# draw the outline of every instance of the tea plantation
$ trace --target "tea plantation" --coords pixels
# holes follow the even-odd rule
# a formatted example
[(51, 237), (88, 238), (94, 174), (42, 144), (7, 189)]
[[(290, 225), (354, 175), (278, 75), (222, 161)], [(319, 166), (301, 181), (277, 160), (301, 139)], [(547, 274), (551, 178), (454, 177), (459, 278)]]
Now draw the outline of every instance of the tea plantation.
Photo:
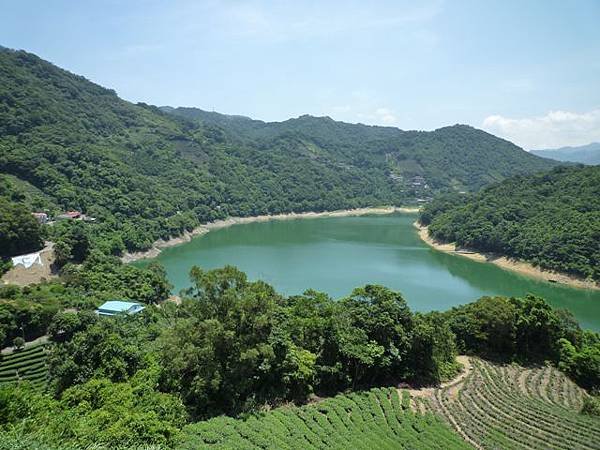
[(432, 414), (415, 413), (410, 408), (410, 397), (407, 391), (400, 392), (394, 388), (377, 388), (369, 391), (338, 396), (313, 404), (301, 407), (282, 407), (244, 420), (221, 417), (191, 425), (184, 429), (184, 441), (179, 448), (188, 450), (205, 448), (226, 449), (375, 449), (464, 449), (470, 447), (441, 420)]
[(28, 380), (35, 386), (41, 387), (46, 383), (47, 377), (47, 371), (45, 345), (40, 344), (2, 356), (0, 360), (0, 384)]

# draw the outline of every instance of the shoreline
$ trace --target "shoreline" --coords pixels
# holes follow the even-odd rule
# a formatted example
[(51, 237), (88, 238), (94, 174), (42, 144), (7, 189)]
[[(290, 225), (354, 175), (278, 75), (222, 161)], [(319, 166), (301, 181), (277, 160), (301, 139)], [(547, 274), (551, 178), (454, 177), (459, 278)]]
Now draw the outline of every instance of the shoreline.
[(221, 219), (198, 226), (194, 230), (185, 232), (180, 236), (164, 240), (158, 240), (153, 243), (149, 250), (131, 253), (127, 252), (120, 258), (123, 263), (130, 263), (138, 260), (155, 258), (161, 253), (162, 249), (176, 246), (190, 241), (194, 238), (205, 234), (213, 230), (225, 228), (235, 225), (269, 221), (274, 220), (286, 220), (320, 218), (331, 217), (342, 217), (359, 216), (371, 214), (378, 215), (391, 214), (396, 212), (413, 213), (418, 212), (419, 208), (415, 207), (367, 207), (355, 209), (317, 212), (293, 213), (295, 212), (273, 215), (265, 215), (245, 217), (230, 217), (226, 219)]
[(441, 243), (430, 237), (428, 233), (428, 227), (415, 222), (414, 225), (421, 240), (431, 247), (439, 251), (468, 258), (476, 262), (491, 263), (503, 269), (509, 270), (532, 278), (540, 279), (545, 281), (577, 288), (592, 290), (600, 290), (600, 284), (563, 273), (542, 269), (524, 261), (496, 254), (479, 252), (469, 249), (457, 249), (455, 244), (451, 243)]

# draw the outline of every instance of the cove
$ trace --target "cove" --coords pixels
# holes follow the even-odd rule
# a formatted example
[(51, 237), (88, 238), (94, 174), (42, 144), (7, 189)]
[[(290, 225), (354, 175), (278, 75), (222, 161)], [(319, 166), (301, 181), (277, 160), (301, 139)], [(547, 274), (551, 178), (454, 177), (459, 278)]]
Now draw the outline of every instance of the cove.
[[(216, 230), (195, 238), (187, 243), (166, 249), (156, 258), (165, 268), (176, 293), (190, 285), (188, 277), (190, 268), (195, 264), (206, 270), (232, 264), (247, 273), (251, 280), (261, 279), (274, 286), (278, 292), (287, 295), (300, 294), (309, 288), (324, 292), (335, 298), (347, 296), (353, 288), (368, 284), (380, 284), (401, 292), (411, 308), (416, 311), (447, 310), (453, 306), (473, 301), (484, 295), (520, 296), (531, 293), (544, 297), (553, 306), (570, 310), (584, 328), (600, 331), (600, 291), (578, 289), (526, 277), (490, 264), (478, 262), (434, 250), (421, 241), (412, 225), (415, 214), (396, 214), (389, 215), (286, 220), (244, 224)], [(150, 260), (142, 260), (132, 264), (147, 265)]]

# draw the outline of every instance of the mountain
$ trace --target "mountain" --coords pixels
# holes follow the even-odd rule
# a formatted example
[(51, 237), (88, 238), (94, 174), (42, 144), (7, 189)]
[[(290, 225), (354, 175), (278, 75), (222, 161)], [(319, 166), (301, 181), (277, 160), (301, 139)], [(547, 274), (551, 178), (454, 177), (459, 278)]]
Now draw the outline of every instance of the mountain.
[(564, 147), (555, 149), (533, 150), (529, 151), (534, 155), (559, 161), (571, 162), (575, 162), (590, 165), (596, 165), (600, 164), (600, 143), (592, 143), (587, 145), (575, 147)]
[(94, 248), (112, 254), (148, 248), (155, 239), (176, 236), (204, 222), (224, 217), (282, 213), (292, 211), (327, 210), (386, 204), (402, 204), (443, 190), (476, 190), (487, 183), (520, 173), (532, 173), (559, 164), (530, 154), (510, 143), (470, 127), (459, 125), (430, 132), (404, 131), (393, 128), (340, 123), (328, 118), (305, 116), (278, 123), (267, 123), (242, 117), (178, 108), (164, 110), (141, 103), (135, 104), (120, 99), (115, 93), (26, 52), (0, 48), (0, 198), (54, 214), (74, 208), (98, 219), (87, 228)]
[(473, 195), (439, 197), (425, 207), (420, 216), (421, 223), (429, 226), (429, 233), (435, 239), (486, 252), (497, 253), (525, 260), (543, 268), (571, 274), (600, 282), (600, 166), (581, 166), (577, 167), (560, 167), (546, 173), (513, 177)]
[[(319, 155), (339, 160), (342, 164), (363, 167), (378, 167), (389, 172), (388, 176), (397, 183), (403, 184), (406, 192), (413, 196), (428, 194), (421, 189), (425, 183), (434, 191), (447, 189), (462, 190), (476, 190), (489, 183), (520, 173), (530, 173), (550, 168), (552, 164), (534, 157), (515, 145), (485, 132), (465, 125), (454, 125), (429, 132), (423, 131), (404, 131), (397, 128), (339, 122), (327, 117), (314, 117), (307, 115), (281, 122), (265, 122), (241, 116), (233, 116), (204, 111), (196, 108), (166, 108), (169, 113), (201, 124), (219, 126), (231, 139), (265, 148), (277, 147), (284, 140), (291, 147), (307, 146), (317, 151)], [(415, 182), (414, 177), (424, 177)]]

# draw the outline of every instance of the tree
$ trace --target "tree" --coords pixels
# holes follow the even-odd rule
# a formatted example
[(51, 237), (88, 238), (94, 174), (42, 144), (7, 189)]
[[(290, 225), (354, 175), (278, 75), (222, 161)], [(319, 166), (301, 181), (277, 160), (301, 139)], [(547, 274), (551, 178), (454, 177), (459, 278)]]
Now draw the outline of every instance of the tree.
[(191, 270), (193, 285), (186, 293), (183, 305), (191, 316), (163, 334), (160, 347), (160, 358), (162, 370), (161, 384), (167, 391), (180, 392), (193, 417), (204, 417), (218, 413), (234, 414), (282, 394), (284, 387), (280, 379), (273, 376), (276, 367), (281, 366), (286, 355), (277, 353), (273, 333), (280, 298), (271, 287), (262, 282), (248, 282), (245, 275), (234, 267), (227, 267), (206, 272), (196, 267)]
[(368, 285), (362, 288), (355, 289), (350, 296), (340, 301), (335, 321), (336, 337), (342, 365), (346, 368), (346, 375), (354, 386), (361, 383), (372, 383), (375, 379), (382, 380), (392, 376), (401, 377), (409, 373), (405, 358), (410, 348), (410, 334), (413, 328), (412, 315), (406, 303), (400, 294), (381, 286)]
[(428, 314), (416, 314), (414, 318), (415, 325), (412, 335), (411, 350), (410, 354), (411, 360), (412, 379), (418, 384), (438, 384), (453, 377), (459, 368), (456, 359), (456, 350), (455, 337), (451, 330), (448, 322), (442, 314), (437, 312), (432, 312)]
[(18, 336), (14, 338), (13, 343), (15, 350), (20, 350), (24, 347), (25, 341), (22, 337)]
[(37, 220), (26, 207), (9, 201), (0, 197), (0, 257), (7, 257), (35, 251), (40, 249), (43, 245), (42, 230)]
[(52, 341), (61, 342), (70, 341), (76, 333), (83, 331), (98, 320), (98, 316), (93, 311), (84, 311), (82, 312), (60, 312), (55, 315), (48, 327), (48, 333)]
[(66, 242), (61, 240), (56, 242), (53, 249), (55, 258), (55, 264), (59, 267), (64, 266), (67, 262), (71, 260), (72, 256), (72, 247)]
[(115, 382), (125, 381), (142, 366), (142, 350), (132, 340), (136, 333), (131, 330), (142, 325), (134, 323), (135, 318), (127, 316), (122, 318), (117, 317), (95, 322), (80, 331), (75, 332), (71, 340), (52, 347), (52, 351), (49, 357), (49, 371), (54, 381), (56, 391), (59, 393), (76, 384), (83, 383), (94, 377), (106, 378)]
[(557, 353), (556, 343), (559, 338), (563, 337), (560, 329), (561, 321), (556, 313), (544, 299), (533, 295), (528, 295), (523, 298), (511, 298), (510, 301), (516, 308), (516, 350), (523, 360), (533, 360), (537, 358), (544, 360), (549, 357), (555, 360)]
[(510, 360), (514, 357), (516, 348), (516, 307), (505, 297), (483, 297), (473, 303), (454, 308), (448, 313), (451, 330), (455, 334), (459, 351), (469, 353)]

